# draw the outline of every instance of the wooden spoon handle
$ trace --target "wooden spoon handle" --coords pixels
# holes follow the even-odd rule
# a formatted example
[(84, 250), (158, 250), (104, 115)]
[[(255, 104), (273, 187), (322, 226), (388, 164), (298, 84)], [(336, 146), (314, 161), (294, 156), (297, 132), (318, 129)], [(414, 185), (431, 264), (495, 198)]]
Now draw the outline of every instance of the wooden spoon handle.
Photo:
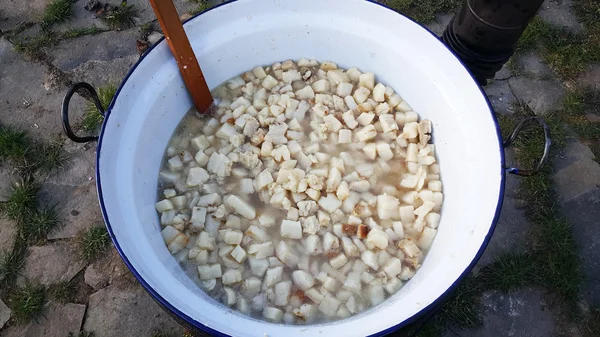
[(199, 113), (207, 113), (213, 102), (213, 98), (204, 77), (186, 34), (178, 14), (172, 0), (149, 0), (154, 10), (169, 46), (175, 58), (187, 88), (192, 97), (195, 106)]

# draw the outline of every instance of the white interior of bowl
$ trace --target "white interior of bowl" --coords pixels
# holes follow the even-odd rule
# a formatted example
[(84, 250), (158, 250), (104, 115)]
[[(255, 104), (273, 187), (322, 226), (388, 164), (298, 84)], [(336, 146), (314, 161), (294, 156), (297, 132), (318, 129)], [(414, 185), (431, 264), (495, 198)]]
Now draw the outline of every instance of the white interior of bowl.
[(99, 149), (99, 182), (105, 217), (118, 246), (145, 284), (176, 309), (183, 318), (230, 336), (308, 336), (321, 335), (367, 336), (386, 330), (410, 318), (434, 301), (448, 289), (471, 263), (488, 235), (497, 209), (502, 181), (500, 148), (495, 124), (485, 99), (468, 73), (445, 47), (431, 34), (411, 21), (379, 5), (361, 0), (240, 0), (214, 9), (188, 22), (185, 27), (208, 82), (211, 87), (255, 66), (304, 57), (333, 61), (346, 68), (357, 66), (360, 70), (374, 72), (380, 81), (395, 88), (420, 115), (433, 121), (436, 152), (441, 167), (445, 198), (439, 232), (421, 270), (398, 293), (381, 305), (349, 319), (328, 324), (308, 326), (289, 326), (266, 323), (243, 316), (217, 303), (205, 294), (187, 277), (167, 250), (161, 237), (158, 218), (154, 208), (158, 171), (165, 147), (175, 127), (192, 104), (166, 42), (162, 42), (142, 60), (124, 83), (105, 123)]

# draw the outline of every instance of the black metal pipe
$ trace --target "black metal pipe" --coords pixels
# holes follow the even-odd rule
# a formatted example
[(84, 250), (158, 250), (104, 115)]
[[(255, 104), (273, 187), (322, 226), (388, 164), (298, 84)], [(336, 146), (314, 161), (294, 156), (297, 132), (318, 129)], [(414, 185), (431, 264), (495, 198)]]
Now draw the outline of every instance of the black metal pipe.
[(529, 23), (545, 0), (465, 0), (460, 12), (452, 19), (442, 36), (443, 42), (458, 55), (481, 85), (485, 85), (502, 67), (514, 53), (519, 39)]

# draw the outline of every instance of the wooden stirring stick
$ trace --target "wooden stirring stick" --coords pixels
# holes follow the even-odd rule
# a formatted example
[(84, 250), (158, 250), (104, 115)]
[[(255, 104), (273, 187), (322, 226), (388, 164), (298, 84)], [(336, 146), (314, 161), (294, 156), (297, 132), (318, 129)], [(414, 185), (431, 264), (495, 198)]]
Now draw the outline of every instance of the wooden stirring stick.
[(192, 97), (195, 106), (199, 113), (203, 114), (209, 113), (214, 100), (212, 96), (186, 34), (178, 14), (172, 0), (149, 0), (152, 6), (162, 29), (169, 46), (175, 58), (187, 88)]

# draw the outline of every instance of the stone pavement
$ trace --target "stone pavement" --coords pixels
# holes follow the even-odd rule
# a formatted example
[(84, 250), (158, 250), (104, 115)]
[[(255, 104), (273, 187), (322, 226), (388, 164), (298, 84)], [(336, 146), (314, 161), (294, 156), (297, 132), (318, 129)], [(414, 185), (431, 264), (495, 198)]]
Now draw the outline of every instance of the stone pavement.
[[(153, 331), (158, 330), (181, 335), (184, 330), (145, 293), (127, 270), (114, 249), (94, 263), (86, 265), (77, 258), (76, 237), (88, 228), (103, 223), (97, 201), (94, 177), (95, 145), (81, 145), (65, 141), (63, 148), (71, 157), (69, 164), (58, 172), (45, 178), (40, 194), (41, 200), (59, 202), (63, 226), (48, 235), (46, 244), (29, 247), (26, 263), (17, 284), (22, 285), (27, 278), (48, 285), (61, 281), (83, 280), (77, 283), (84, 295), (74, 303), (47, 302), (40, 320), (21, 325), (9, 321), (11, 310), (0, 299), (0, 336), (66, 336), (67, 332), (92, 331), (97, 337), (120, 336), (150, 336)], [(134, 27), (111, 31), (105, 23), (83, 8), (86, 1), (80, 0), (74, 3), (74, 18), (55, 27), (59, 31), (75, 28), (86, 28), (95, 25), (106, 32), (61, 40), (55, 45), (44, 47), (42, 58), (30, 58), (14, 49), (14, 45), (5, 37), (0, 37), (0, 124), (17, 127), (27, 131), (35, 139), (52, 140), (62, 136), (59, 114), (62, 98), (70, 82), (87, 81), (96, 87), (119, 82), (140, 56), (135, 40), (149, 38), (141, 33), (140, 26), (155, 19), (147, 0), (127, 1), (139, 8)], [(600, 216), (600, 167), (588, 145), (574, 138), (552, 162), (560, 205), (574, 225), (573, 230), (580, 248), (584, 273), (587, 277), (582, 290), (582, 298), (593, 306), (600, 307), (600, 232), (596, 229)], [(555, 336), (557, 329), (557, 318), (549, 308), (542, 289), (531, 288), (508, 293), (490, 291), (483, 294), (481, 311), (483, 326), (474, 330), (450, 331), (446, 336)], [(516, 101), (525, 102), (536, 114), (544, 115), (561, 108), (566, 92), (563, 84), (536, 53), (530, 52), (514, 60), (521, 72), (514, 74), (506, 66), (485, 89), (496, 111), (502, 114), (510, 114)], [(526, 239), (528, 225), (523, 203), (517, 193), (522, 177), (508, 176), (502, 215), (494, 235), (475, 271), (492, 262), (501, 253), (527, 251), (529, 244)], [(48, 0), (1, 0), (0, 5), (0, 30), (6, 32), (23, 22), (38, 22)], [(547, 0), (539, 15), (544, 21), (577, 32), (582, 29), (567, 0)], [(11, 249), (16, 231), (14, 223), (0, 216), (0, 252)], [(5, 200), (10, 183), (16, 179), (10, 168), (0, 162), (0, 202)], [(584, 86), (600, 89), (600, 65), (594, 65), (577, 82)], [(440, 14), (429, 26), (436, 34), (441, 34), (452, 14)], [(79, 120), (86, 100), (76, 97), (71, 109), (76, 115), (71, 119)], [(181, 14), (194, 9), (196, 5), (185, 0), (175, 0)], [(39, 25), (34, 25), (16, 37), (39, 31)], [(156, 40), (160, 35), (154, 32), (149, 39)], [(109, 0), (113, 4), (119, 4), (121, 0)]]

